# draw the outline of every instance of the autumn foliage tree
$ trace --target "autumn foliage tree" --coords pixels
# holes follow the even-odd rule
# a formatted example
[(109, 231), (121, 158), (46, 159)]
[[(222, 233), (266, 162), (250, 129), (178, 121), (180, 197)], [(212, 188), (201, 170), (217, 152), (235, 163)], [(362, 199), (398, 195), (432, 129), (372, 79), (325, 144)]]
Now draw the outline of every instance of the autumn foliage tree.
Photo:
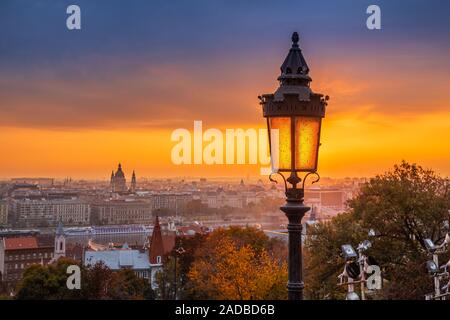
[[(344, 261), (340, 255), (340, 245), (348, 243), (355, 245), (367, 238), (368, 230), (373, 229), (378, 233), (372, 240), (373, 245), (368, 254), (373, 256), (382, 269), (385, 281), (383, 288), (375, 297), (385, 299), (423, 299), (425, 294), (432, 291), (432, 281), (425, 271), (425, 262), (430, 258), (424, 244), (424, 239), (429, 238), (438, 243), (442, 241), (448, 229), (450, 202), (450, 193), (448, 180), (439, 176), (434, 172), (413, 164), (403, 162), (391, 171), (373, 178), (362, 187), (358, 195), (349, 202), (349, 211), (334, 218), (330, 222), (320, 223), (309, 230), (309, 236), (306, 245), (306, 281), (308, 297), (316, 299), (343, 299), (345, 289), (337, 286), (337, 276), (343, 269)], [(449, 259), (444, 254), (443, 259)]]
[[(269, 240), (264, 233), (253, 228), (243, 228), (233, 227), (229, 229), (219, 229), (210, 234), (206, 239), (202, 247), (197, 250), (192, 264), (189, 270), (187, 287), (191, 298), (198, 299), (227, 299), (231, 300), (270, 299), (286, 299), (287, 269), (286, 261), (281, 252), (277, 254), (273, 249), (285, 247), (276, 240)], [(274, 245), (275, 241), (280, 246)]]

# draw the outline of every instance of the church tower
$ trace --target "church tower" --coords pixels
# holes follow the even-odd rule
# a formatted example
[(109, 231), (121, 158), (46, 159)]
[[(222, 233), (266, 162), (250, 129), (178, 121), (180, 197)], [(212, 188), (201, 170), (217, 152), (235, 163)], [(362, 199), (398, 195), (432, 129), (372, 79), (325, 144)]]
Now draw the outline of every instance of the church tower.
[(56, 230), (55, 237), (54, 254), (53, 261), (57, 261), (60, 257), (65, 257), (66, 253), (66, 248), (65, 237), (63, 227), (61, 220), (60, 220), (58, 224), (58, 226)]
[(161, 229), (158, 216), (156, 216), (156, 219), (152, 235), (150, 242), (149, 254), (149, 258), (150, 264), (157, 264), (162, 265), (162, 261), (164, 253), (164, 249), (162, 237)]
[(112, 171), (110, 181), (110, 187), (112, 192), (116, 191), (114, 189), (114, 171)]
[(111, 190), (112, 192), (123, 193), (127, 192), (128, 189), (127, 189), (125, 176), (123, 170), (122, 172), (122, 167), (120, 163), (119, 164), (116, 173), (113, 173), (111, 177)]
[(137, 192), (136, 191), (136, 178), (135, 171), (133, 170), (131, 182), (130, 192), (133, 193)]

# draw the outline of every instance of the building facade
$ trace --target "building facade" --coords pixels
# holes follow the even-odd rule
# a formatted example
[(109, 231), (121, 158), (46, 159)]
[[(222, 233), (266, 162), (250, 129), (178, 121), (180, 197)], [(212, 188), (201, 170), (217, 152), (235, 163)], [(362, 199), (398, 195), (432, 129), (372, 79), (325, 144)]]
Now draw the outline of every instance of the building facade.
[(211, 191), (201, 194), (200, 197), (201, 201), (210, 208), (216, 208), (214, 209), (226, 207), (235, 208), (241, 208), (247, 204), (247, 196), (244, 192), (230, 191), (225, 191), (219, 188), (217, 191)]
[(47, 264), (53, 259), (54, 251), (54, 238), (50, 236), (37, 235), (39, 236), (16, 237), (4, 238), (0, 239), (0, 272), (2, 281), (9, 287), (13, 288), (16, 283), (21, 280), (24, 270), (31, 265), (36, 264)]
[(90, 204), (83, 200), (79, 199), (48, 199), (44, 198), (40, 199), (34, 199), (23, 198), (19, 199), (11, 199), (9, 203), (10, 205), (10, 214), (16, 226), (26, 227), (35, 226), (49, 226), (56, 225), (58, 221), (62, 221), (66, 225), (85, 225), (89, 224), (90, 220), (91, 209)]
[(8, 223), (8, 203), (4, 200), (0, 200), (0, 227), (2, 226), (6, 226)]
[(157, 193), (153, 193), (150, 195), (152, 210), (164, 209), (168, 209), (173, 211), (176, 213), (182, 213), (186, 208), (187, 203), (193, 200), (192, 194), (188, 192), (161, 192)]
[(150, 224), (152, 221), (152, 210), (150, 202), (137, 200), (133, 201), (119, 200), (113, 200), (109, 201), (105, 201), (92, 204), (92, 212), (95, 222), (102, 224)]
[(340, 211), (344, 210), (346, 207), (346, 201), (349, 199), (345, 191), (334, 188), (324, 188), (322, 189), (307, 189), (305, 192), (305, 202), (312, 204), (316, 204), (321, 207), (332, 209)]

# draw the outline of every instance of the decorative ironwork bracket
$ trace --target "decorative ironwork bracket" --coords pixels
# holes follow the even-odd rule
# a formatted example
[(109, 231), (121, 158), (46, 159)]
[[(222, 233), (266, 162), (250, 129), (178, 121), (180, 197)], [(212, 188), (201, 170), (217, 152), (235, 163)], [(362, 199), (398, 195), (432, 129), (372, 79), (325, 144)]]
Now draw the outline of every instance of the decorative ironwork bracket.
[[(290, 177), (286, 179), (284, 175), (280, 172), (274, 172), (269, 175), (269, 181), (277, 183), (279, 182), (272, 177), (277, 174), (281, 176), (283, 180), (285, 189), (285, 193), (288, 199), (295, 200), (303, 200), (304, 195), (305, 183), (307, 179), (310, 175), (315, 175), (316, 179), (311, 183), (313, 184), (317, 183), (320, 179), (320, 175), (316, 172), (308, 172), (302, 179), (298, 177), (296, 172), (293, 172)], [(297, 184), (302, 183), (301, 188), (297, 188)], [(292, 186), (293, 187), (288, 187), (288, 181)]]

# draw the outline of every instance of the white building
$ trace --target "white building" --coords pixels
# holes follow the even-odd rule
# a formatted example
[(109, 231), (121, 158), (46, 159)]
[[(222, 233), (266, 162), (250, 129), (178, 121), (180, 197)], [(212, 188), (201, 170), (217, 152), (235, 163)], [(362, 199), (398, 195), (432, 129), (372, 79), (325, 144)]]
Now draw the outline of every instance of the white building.
[(151, 283), (154, 283), (154, 279), (152, 279), (152, 268), (156, 267), (160, 267), (160, 265), (154, 266), (150, 264), (148, 253), (149, 252), (131, 249), (125, 243), (121, 249), (111, 249), (98, 251), (90, 250), (85, 251), (84, 258), (84, 266), (92, 266), (100, 262), (104, 263), (106, 267), (107, 267), (113, 271), (117, 271), (128, 268), (133, 270), (138, 277), (146, 279)]
[(156, 281), (156, 274), (161, 271), (164, 261), (164, 255), (171, 251), (175, 243), (164, 241), (169, 239), (162, 236), (161, 229), (158, 217), (157, 216), (151, 238), (149, 240), (149, 246), (140, 250), (132, 249), (125, 243), (120, 249), (114, 248), (100, 248), (85, 251), (83, 263), (86, 266), (92, 266), (100, 262), (104, 263), (108, 268), (114, 271), (118, 271), (122, 269), (132, 269), (138, 277), (148, 280), (154, 290), (157, 286)]
[(92, 214), (99, 223), (106, 224), (131, 224), (135, 223), (148, 224), (152, 222), (152, 208), (149, 202), (137, 200), (113, 200), (109, 201), (105, 201), (93, 204), (92, 207)]
[(91, 210), (89, 204), (79, 199), (48, 199), (44, 198), (38, 199), (32, 199), (23, 198), (19, 199), (12, 199), (10, 203), (10, 215), (13, 217), (16, 224), (26, 226), (32, 226), (42, 224), (54, 225), (57, 221), (61, 221), (66, 225), (79, 225), (88, 224), (90, 220), (90, 214)]

